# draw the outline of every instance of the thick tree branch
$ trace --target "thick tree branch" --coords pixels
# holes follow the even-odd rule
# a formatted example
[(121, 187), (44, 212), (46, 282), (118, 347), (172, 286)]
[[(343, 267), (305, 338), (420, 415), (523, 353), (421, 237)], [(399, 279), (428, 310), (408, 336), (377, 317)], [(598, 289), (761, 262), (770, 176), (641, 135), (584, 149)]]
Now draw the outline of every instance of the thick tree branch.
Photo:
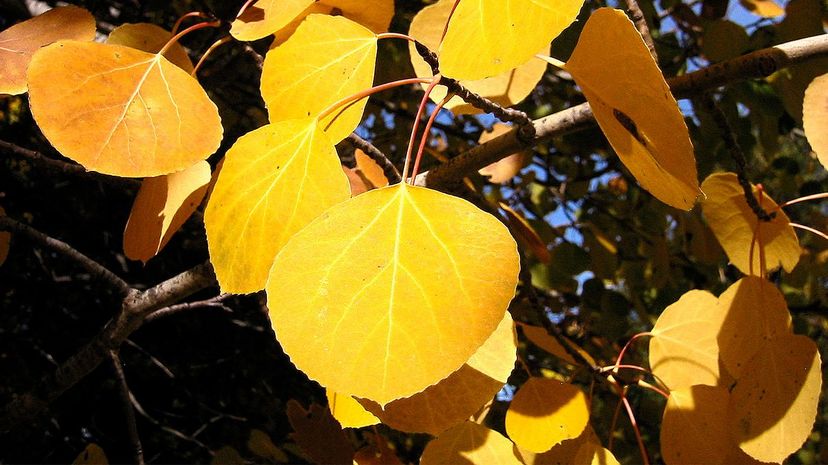
[(625, 0), (628, 12), (632, 20), (643, 39), (652, 57), (658, 62), (658, 55), (648, 26), (644, 14), (636, 0)]
[(346, 139), (355, 147), (361, 150), (381, 167), (386, 178), (390, 184), (395, 184), (400, 182), (402, 178), (399, 172), (392, 162), (387, 157), (383, 152), (369, 142), (359, 136), (355, 133), (351, 133)]
[(66, 243), (51, 237), (31, 227), (12, 219), (6, 215), (0, 218), (0, 230), (8, 231), (28, 237), (43, 246), (51, 249), (71, 259), (92, 274), (93, 277), (99, 277), (105, 281), (118, 292), (121, 297), (125, 296), (130, 292), (131, 288), (128, 284), (114, 273), (99, 263), (78, 251)]
[(87, 375), (109, 356), (111, 350), (115, 350), (136, 330), (141, 326), (144, 320), (152, 311), (167, 306), (214, 284), (215, 278), (212, 267), (209, 262), (195, 267), (142, 292), (132, 289), (124, 300), (122, 310), (91, 340), (47, 377), (32, 391), (18, 396), (0, 410), (0, 432), (5, 432), (22, 423), (30, 422), (46, 409), (49, 404)]
[[(814, 57), (828, 55), (828, 35), (822, 35), (798, 40), (753, 52), (737, 58), (712, 65), (704, 69), (667, 80), (677, 98), (684, 98), (728, 84), (749, 79), (766, 77), (776, 71)], [(588, 104), (584, 103), (534, 121), (535, 135), (531, 141), (525, 144), (518, 138), (516, 129), (469, 150), (428, 172), (422, 173), (417, 177), (416, 184), (437, 188), (454, 183), (488, 165), (524, 148), (554, 137), (570, 133), (588, 126), (594, 124), (594, 117)]]

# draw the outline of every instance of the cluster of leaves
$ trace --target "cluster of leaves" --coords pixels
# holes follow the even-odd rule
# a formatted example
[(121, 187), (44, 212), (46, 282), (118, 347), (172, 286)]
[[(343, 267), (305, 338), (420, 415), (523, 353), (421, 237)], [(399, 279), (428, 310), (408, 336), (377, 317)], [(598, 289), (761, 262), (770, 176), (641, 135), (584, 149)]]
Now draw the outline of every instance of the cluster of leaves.
[[(815, 342), (794, 332), (786, 298), (767, 278), (778, 268), (794, 274), (804, 255), (811, 267), (799, 275), (812, 280), (826, 260), (801, 246), (791, 224), (783, 210), (764, 190), (747, 184), (743, 160), (737, 171), (710, 174), (701, 186), (687, 122), (641, 33), (623, 11), (609, 8), (585, 9), (581, 1), (441, 1), (417, 11), (407, 35), (385, 33), (394, 15), (393, 1), (248, 1), (229, 30), (237, 42), (275, 37), (262, 63), (260, 88), (268, 123), (236, 139), (212, 169), (206, 159), (219, 150), (224, 130), (218, 109), (195, 78), (198, 69), (177, 41), (186, 33), (219, 24), (206, 20), (178, 33), (147, 24), (126, 24), (111, 31), (104, 43), (94, 42), (95, 20), (78, 7), (60, 7), (0, 33), (8, 66), (0, 78), (0, 93), (27, 93), (31, 115), (54, 149), (92, 172), (143, 180), (124, 231), (124, 255), (145, 263), (157, 255), (206, 198), (203, 218), (210, 258), (222, 293), (246, 294), (266, 290), (270, 321), (279, 343), (296, 367), (327, 389), (329, 411), (343, 428), (361, 428), (380, 423), (399, 431), (435, 435), (422, 452), (421, 464), (468, 460), (474, 463), (615, 463), (615, 458), (595, 431), (616, 427), (597, 424), (607, 399), (584, 391), (585, 381), (601, 380), (629, 416), (645, 461), (648, 455), (630, 403), (633, 387), (668, 398), (660, 425), (661, 455), (668, 464), (781, 462), (799, 449), (811, 433), (821, 388), (821, 362)], [(457, 197), (416, 185), (422, 153), (447, 151), (428, 147), (428, 136), (441, 107), (461, 115), (489, 108), (531, 134), (534, 127), (526, 114), (502, 110), (524, 99), (544, 76), (548, 62), (578, 86), (623, 168), (601, 188), (588, 188), (598, 169), (588, 153), (608, 150), (571, 137), (558, 141), (560, 154), (570, 150), (586, 161), (579, 165), (558, 156), (530, 169), (532, 154), (518, 153), (480, 171), (490, 177), (486, 188), (467, 180), (468, 195), (492, 215)], [(375, 159), (357, 151), (354, 166), (343, 166), (336, 145), (364, 123), (368, 94), (404, 84), (421, 84), (426, 92), (416, 114), (399, 184), (391, 184)], [(317, 462), (383, 463), (398, 460), (376, 429), (356, 454), (326, 410), (287, 405), (298, 454)], [(715, 268), (723, 262), (717, 243), (744, 277), (717, 296), (672, 281), (673, 249), (689, 250), (682, 260)], [(408, 39), (411, 64), (418, 77), (372, 87), (377, 69), (390, 66), (378, 58), (379, 42)], [(804, 94), (805, 132), (824, 164), (825, 77), (821, 77)], [(565, 63), (550, 56), (549, 44), (574, 22), (583, 8), (587, 16)], [(649, 368), (621, 363), (632, 341), (649, 335)], [(559, 205), (583, 238), (578, 245), (544, 219)], [(252, 440), (257, 456), (278, 462), (287, 457), (268, 440)], [(722, 132), (717, 103), (710, 119), (697, 104), (701, 132)], [(488, 404), (507, 382), (517, 390), (502, 413)], [(418, 123), (429, 97), (436, 103), (415, 156)], [(806, 71), (775, 79), (789, 95)], [(712, 62), (745, 52), (714, 50), (706, 43), (705, 55)], [(580, 285), (572, 277), (589, 269), (595, 277)], [(577, 221), (569, 213), (580, 190), (582, 197)], [(236, 461), (233, 451), (219, 452), (216, 461)], [(705, 220), (691, 211), (700, 197)], [(559, 327), (548, 318), (547, 311), (562, 314)], [(9, 236), (0, 236), (0, 252), (7, 253)], [(657, 319), (646, 309), (668, 307)], [(619, 350), (617, 339), (632, 334), (628, 344)], [(464, 100), (457, 88), (480, 94)], [(628, 372), (651, 375), (652, 384)], [(630, 230), (642, 237), (630, 244)], [(224, 36), (209, 51), (232, 39)], [(531, 354), (534, 345), (547, 355)]]

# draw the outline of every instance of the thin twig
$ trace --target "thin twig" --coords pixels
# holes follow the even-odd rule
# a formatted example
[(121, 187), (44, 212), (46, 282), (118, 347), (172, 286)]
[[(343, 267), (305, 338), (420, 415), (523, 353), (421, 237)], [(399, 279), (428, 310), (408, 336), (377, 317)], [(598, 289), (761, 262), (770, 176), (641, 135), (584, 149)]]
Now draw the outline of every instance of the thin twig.
[(157, 319), (172, 315), (197, 308), (210, 307), (220, 308), (225, 310), (232, 311), (220, 302), (232, 296), (225, 293), (209, 299), (198, 301), (178, 304), (158, 309), (147, 316), (144, 321), (146, 323), (156, 321)]
[(378, 164), (382, 170), (390, 185), (398, 183), (402, 180), (401, 175), (397, 169), (384, 153), (372, 144), (355, 133), (351, 133), (346, 139), (355, 147), (361, 150), (370, 158)]
[(644, 14), (636, 0), (625, 0), (628, 11), (632, 20), (639, 32), (655, 62), (658, 63), (658, 55)]
[(131, 442), (134, 462), (137, 465), (144, 465), (143, 449), (138, 432), (134, 409), (131, 400), (132, 395), (126, 380), (121, 360), (117, 350), (110, 350), (109, 357), (111, 362), (119, 385), (119, 389), (122, 400), (124, 414), (127, 424), (127, 430), (129, 438)]
[(90, 273), (95, 277), (99, 277), (105, 281), (116, 290), (120, 297), (124, 297), (130, 292), (131, 288), (126, 282), (101, 264), (78, 251), (66, 243), (45, 234), (29, 226), (19, 222), (7, 216), (2, 216), (0, 219), (0, 230), (8, 231), (26, 236), (38, 243), (59, 253), (71, 259)]
[(724, 113), (709, 93), (705, 93), (700, 96), (699, 101), (704, 108), (713, 118), (717, 126), (722, 137), (723, 142), (735, 164), (738, 181), (743, 190), (745, 199), (750, 208), (759, 219), (766, 222), (770, 221), (776, 216), (775, 212), (769, 213), (762, 208), (753, 192), (753, 188), (747, 176), (747, 162), (743, 151), (735, 138), (733, 130)]

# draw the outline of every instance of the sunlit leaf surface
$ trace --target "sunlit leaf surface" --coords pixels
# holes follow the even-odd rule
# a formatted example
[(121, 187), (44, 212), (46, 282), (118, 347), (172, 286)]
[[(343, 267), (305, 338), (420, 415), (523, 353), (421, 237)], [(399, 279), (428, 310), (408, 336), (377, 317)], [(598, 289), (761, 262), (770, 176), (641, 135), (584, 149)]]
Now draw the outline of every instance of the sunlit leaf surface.
[(601, 8), (592, 13), (585, 26), (566, 68), (573, 76), (589, 102), (597, 121), (616, 153), (642, 187), (664, 203), (683, 210), (691, 210), (700, 191), (698, 184), (694, 153), (685, 122), (664, 78), (635, 27), (623, 11), (607, 8)]
[[(126, 46), (150, 53), (158, 53), (173, 36), (170, 32), (156, 25), (148, 23), (138, 23), (136, 24), (124, 24), (112, 30), (106, 41), (109, 44)], [(192, 61), (183, 46), (176, 42), (165, 52), (164, 57), (187, 72), (191, 72), (193, 68)]]
[(65, 156), (94, 171), (123, 177), (142, 177), (157, 176), (185, 169), (206, 158), (218, 148), (223, 131), (216, 107), (193, 77), (161, 56), (140, 51), (129, 47), (91, 42), (61, 41), (42, 49), (34, 55), (28, 71), (31, 111), (38, 125), (51, 144)]
[(71, 39), (85, 41), (92, 41), (95, 36), (95, 18), (85, 9), (73, 6), (66, 6), (52, 9), (38, 16), (10, 27), (0, 33), (0, 94), (21, 94), (27, 91), (26, 71), (33, 54), (41, 47), (63, 39)]
[(811, 82), (806, 91), (803, 104), (803, 123), (806, 136), (813, 150), (816, 154), (823, 167), (828, 167), (828, 74), (824, 74)]
[(326, 393), (329, 408), (333, 416), (340, 424), (344, 428), (359, 428), (376, 424), (380, 422), (378, 418), (368, 411), (356, 400), (350, 396), (342, 395), (326, 389)]
[(534, 452), (545, 452), (564, 440), (578, 437), (583, 431), (589, 421), (589, 410), (585, 395), (578, 387), (552, 379), (531, 378), (521, 386), (512, 401), (506, 414), (505, 423), (507, 434), (519, 447)]
[(263, 289), (274, 258), (290, 237), (328, 208), (350, 197), (348, 182), (342, 171), (332, 142), (317, 126), (314, 119), (284, 121), (264, 126), (241, 137), (227, 152), (222, 169), (205, 212), (205, 224), (211, 261), (223, 292), (248, 293)]
[(671, 391), (664, 413), (661, 431), (661, 450), (667, 465), (693, 465), (697, 464), (724, 465), (726, 460), (737, 446), (729, 430), (728, 405), (730, 396), (727, 388), (702, 385), (695, 385)]
[(513, 443), (497, 432), (473, 422), (465, 422), (443, 433), (436, 439), (428, 443), (420, 459), (420, 465), (459, 464), (521, 465), (522, 463), (513, 449)]
[(249, 7), (232, 23), (230, 32), (237, 40), (250, 41), (261, 39), (276, 32), (289, 24), (308, 7), (313, 4), (315, 0), (260, 0)]
[(420, 391), (448, 376), (462, 366), (494, 331), (515, 291), (519, 264), (515, 242), (499, 221), (463, 200), (428, 189), (397, 185), (364, 193), (328, 211), (292, 238), (274, 262), (266, 288), (271, 319), (278, 341), (299, 369), (332, 390), (384, 404)]

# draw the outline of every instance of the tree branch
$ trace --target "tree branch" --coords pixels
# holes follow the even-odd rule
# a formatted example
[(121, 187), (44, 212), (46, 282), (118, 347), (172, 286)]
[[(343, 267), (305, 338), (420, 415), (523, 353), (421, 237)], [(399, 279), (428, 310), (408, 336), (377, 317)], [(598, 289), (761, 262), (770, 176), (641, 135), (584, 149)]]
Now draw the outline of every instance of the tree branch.
[(123, 406), (124, 415), (127, 423), (127, 430), (132, 448), (134, 463), (137, 465), (144, 465), (143, 449), (138, 432), (134, 409), (131, 399), (132, 394), (127, 383), (121, 360), (117, 350), (113, 350), (108, 353), (119, 385), (119, 389)]
[(658, 55), (648, 26), (644, 14), (636, 0), (625, 0), (626, 6), (631, 18), (647, 47), (651, 55), (658, 64)]
[(45, 247), (49, 248), (71, 259), (95, 277), (99, 277), (105, 281), (119, 293), (119, 296), (124, 297), (131, 291), (131, 287), (122, 279), (101, 264), (78, 251), (66, 243), (51, 237), (31, 227), (17, 221), (7, 216), (2, 216), (0, 219), (0, 230), (8, 231), (26, 236)]
[(351, 133), (346, 139), (355, 147), (361, 150), (381, 167), (386, 178), (390, 184), (395, 184), (401, 182), (401, 175), (393, 163), (389, 160), (385, 154), (369, 142), (359, 136), (355, 133)]
[[(798, 40), (756, 51), (734, 59), (715, 64), (698, 71), (669, 79), (668, 83), (676, 97), (685, 98), (723, 85), (748, 79), (766, 77), (776, 71), (814, 57), (828, 55), (828, 36), (822, 35)], [(534, 121), (535, 136), (529, 143), (522, 143), (517, 136), (517, 128), (511, 131), (465, 152), (428, 172), (422, 173), (417, 177), (416, 184), (437, 188), (448, 185), (474, 173), (478, 170), (515, 152), (553, 137), (570, 133), (594, 124), (594, 117), (588, 103), (578, 105)]]
[(110, 351), (115, 350), (136, 330), (141, 326), (144, 320), (152, 311), (169, 305), (214, 284), (215, 280), (212, 265), (206, 263), (195, 267), (142, 292), (132, 289), (124, 300), (121, 312), (112, 320), (107, 323), (97, 335), (60, 366), (55, 372), (49, 375), (33, 390), (18, 396), (0, 410), (0, 432), (5, 432), (22, 423), (30, 422), (46, 409), (53, 401), (87, 375), (109, 356)]

